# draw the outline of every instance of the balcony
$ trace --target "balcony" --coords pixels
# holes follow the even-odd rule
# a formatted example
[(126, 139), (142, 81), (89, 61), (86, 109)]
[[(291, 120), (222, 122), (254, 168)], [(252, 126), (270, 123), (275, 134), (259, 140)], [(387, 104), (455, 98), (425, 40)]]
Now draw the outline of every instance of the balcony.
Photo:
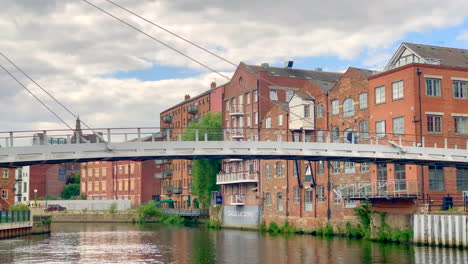
[(166, 123), (172, 123), (172, 116), (170, 115), (165, 115), (167, 116), (163, 116), (163, 122)]
[(169, 194), (173, 194), (174, 193), (173, 190), (173, 186), (167, 185), (168, 186), (163, 186), (163, 193), (167, 195)]
[(347, 184), (342, 186), (337, 190), (341, 195), (343, 199), (357, 200), (372, 199), (417, 199), (420, 194), (419, 187), (417, 181), (395, 180), (397, 181), (376, 181), (364, 183), (357, 183)]
[(230, 133), (231, 140), (232, 139), (237, 139), (244, 138), (244, 129), (242, 128), (231, 128)]
[(191, 104), (193, 105), (189, 105), (187, 108), (187, 112), (192, 114), (196, 114), (198, 111), (198, 104)]
[(244, 205), (245, 203), (245, 195), (241, 194), (234, 194), (236, 195), (231, 195), (231, 205)]
[(166, 178), (174, 176), (173, 175), (173, 169), (171, 168), (164, 168), (162, 172), (161, 171), (162, 178)]
[(182, 187), (173, 187), (173, 190), (172, 190), (174, 194), (181, 194), (182, 192)]
[(244, 115), (243, 106), (244, 105), (231, 105), (230, 108), (230, 113), (228, 113), (232, 116), (235, 116)]
[(251, 172), (245, 171), (247, 172), (241, 172), (225, 173), (221, 173), (217, 175), (217, 180), (216, 184), (220, 184), (218, 185), (224, 184), (245, 183), (258, 183), (258, 172)]

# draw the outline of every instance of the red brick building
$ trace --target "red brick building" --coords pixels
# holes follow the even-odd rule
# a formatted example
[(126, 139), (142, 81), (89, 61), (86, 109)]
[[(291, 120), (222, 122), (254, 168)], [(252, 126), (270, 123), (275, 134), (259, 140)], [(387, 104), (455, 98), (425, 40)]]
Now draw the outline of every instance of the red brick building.
[(162, 170), (162, 165), (161, 161), (155, 160), (150, 160), (146, 161), (101, 161), (81, 163), (81, 193), (85, 195), (90, 200), (131, 200), (133, 207), (150, 201), (159, 199), (161, 192)]
[[(66, 163), (62, 164), (54, 164), (34, 165), (30, 166), (30, 177), (29, 200), (34, 200), (36, 194), (36, 198), (52, 196), (60, 199), (64, 186), (65, 188), (67, 176), (75, 174), (79, 174), (80, 170), (80, 163)], [(38, 190), (35, 195), (34, 190)]]
[(0, 211), (2, 210), (6, 210), (12, 205), (14, 205), (15, 199), (15, 186), (16, 182), (15, 173), (15, 169), (13, 168), (0, 168), (1, 169), (0, 182)]
[[(185, 95), (184, 101), (160, 113), (160, 119), (161, 129), (165, 139), (176, 140), (180, 140), (185, 129), (193, 122), (198, 122), (203, 115), (209, 112), (215, 113), (222, 111), (222, 98), (225, 85), (217, 87), (216, 83), (212, 82), (209, 90), (201, 94), (191, 98), (190, 95)], [(165, 161), (163, 172), (162, 193), (162, 199), (170, 199), (174, 200), (174, 208), (189, 208), (198, 207), (198, 203), (196, 197), (192, 195), (192, 189), (191, 160), (178, 160)]]

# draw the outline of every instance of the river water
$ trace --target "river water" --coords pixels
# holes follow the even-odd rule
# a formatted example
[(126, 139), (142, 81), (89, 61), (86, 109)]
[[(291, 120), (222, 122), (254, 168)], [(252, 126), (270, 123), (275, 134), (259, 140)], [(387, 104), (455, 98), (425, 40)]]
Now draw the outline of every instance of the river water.
[(405, 245), (390, 245), (357, 240), (338, 238), (323, 238), (306, 235), (276, 236), (247, 231), (230, 230), (212, 231), (197, 227), (170, 227), (153, 224), (138, 225), (126, 224), (96, 224), (54, 223), (52, 226), (53, 232), (49, 235), (26, 237), (0, 241), (0, 263), (126, 263), (273, 263), (352, 263), (419, 263), (423, 264), (436, 263), (468, 263), (468, 252), (456, 249), (436, 248), (428, 248)]

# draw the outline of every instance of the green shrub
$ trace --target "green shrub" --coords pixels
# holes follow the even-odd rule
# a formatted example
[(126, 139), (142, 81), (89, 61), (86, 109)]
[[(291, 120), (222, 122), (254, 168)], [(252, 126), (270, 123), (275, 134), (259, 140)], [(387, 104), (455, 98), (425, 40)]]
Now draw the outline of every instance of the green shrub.
[(11, 211), (29, 211), (29, 207), (26, 205), (20, 204), (22, 205), (16, 205), (10, 206), (8, 210)]
[(214, 229), (218, 230), (222, 228), (221, 223), (219, 221), (213, 220), (209, 220), (205, 222), (205, 227), (209, 229)]
[(264, 221), (259, 225), (258, 229), (260, 233), (261, 232), (267, 232), (268, 230), (268, 229)]
[(328, 223), (327, 223), (325, 227), (323, 235), (324, 234), (326, 236), (332, 236), (334, 235), (334, 231), (332, 226)]
[(117, 210), (116, 211), (117, 205), (115, 202), (113, 203), (109, 206), (109, 213), (111, 214), (115, 214)]
[(271, 222), (268, 227), (268, 232), (273, 233), (280, 233), (280, 229), (278, 225), (274, 222)]
[(183, 217), (175, 215), (171, 215), (163, 214), (159, 221), (159, 222), (163, 224), (174, 225), (181, 225), (185, 223), (185, 219)]
[(138, 213), (142, 214), (146, 217), (152, 217), (164, 215), (161, 209), (157, 208), (155, 204), (153, 203), (147, 203), (149, 204), (144, 204), (140, 205), (140, 206), (137, 211), (138, 211)]
[(80, 184), (78, 183), (74, 183), (66, 185), (61, 193), (61, 197), (64, 199), (68, 200), (69, 199), (75, 199), (80, 196)]
[(82, 212), (86, 214), (88, 211), (88, 210), (89, 209), (85, 208), (81, 210), (83, 211)]

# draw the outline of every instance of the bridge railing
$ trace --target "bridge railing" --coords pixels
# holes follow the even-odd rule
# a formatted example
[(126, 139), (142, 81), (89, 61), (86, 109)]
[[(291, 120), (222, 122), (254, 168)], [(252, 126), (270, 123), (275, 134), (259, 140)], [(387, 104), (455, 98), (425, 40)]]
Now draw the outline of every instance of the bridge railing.
[(293, 131), (285, 129), (271, 128), (234, 127), (218, 128), (192, 128), (174, 126), (170, 127), (148, 127), (126, 128), (104, 128), (82, 129), (78, 131), (67, 129), (21, 131), (12, 131), (0, 132), (0, 146), (5, 147), (40, 145), (73, 144), (96, 143), (137, 142), (178, 141), (235, 141), (239, 140), (246, 141), (278, 141), (313, 142), (359, 144), (393, 145), (397, 147), (413, 146), (435, 148), (468, 149), (468, 135), (464, 134), (448, 136), (434, 134), (423, 136), (411, 134), (373, 133), (356, 131), (320, 130), (305, 130)]
[(30, 211), (0, 211), (0, 224), (3, 223), (23, 222), (29, 222), (30, 220), (31, 215)]
[(242, 172), (222, 173), (218, 173), (216, 183), (219, 184), (241, 183), (244, 182), (258, 182), (258, 172), (253, 172), (246, 171)]

